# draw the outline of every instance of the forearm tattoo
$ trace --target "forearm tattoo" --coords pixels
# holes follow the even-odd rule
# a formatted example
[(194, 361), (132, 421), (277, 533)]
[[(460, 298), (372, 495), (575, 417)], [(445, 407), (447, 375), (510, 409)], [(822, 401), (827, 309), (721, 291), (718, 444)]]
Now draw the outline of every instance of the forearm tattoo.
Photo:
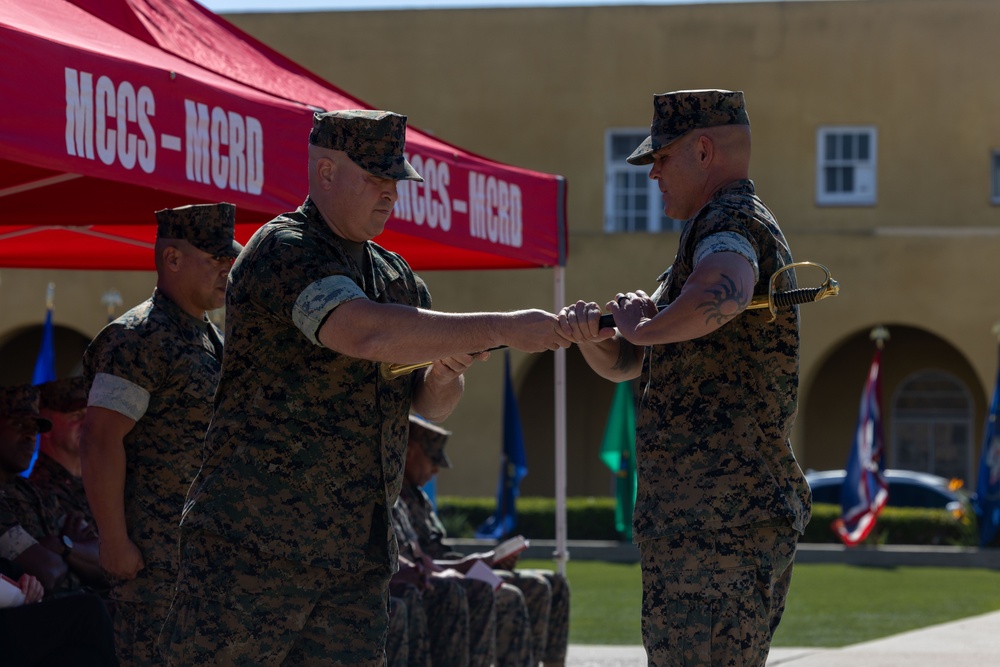
[(633, 366), (635, 362), (635, 346), (624, 338), (619, 336), (619, 351), (618, 358), (612, 368), (615, 370), (623, 371), (627, 370)]
[(726, 274), (721, 274), (722, 284), (708, 291), (713, 297), (699, 304), (698, 309), (705, 313), (706, 323), (714, 322), (720, 326), (739, 314), (748, 303), (749, 299), (742, 284), (737, 285), (733, 279)]

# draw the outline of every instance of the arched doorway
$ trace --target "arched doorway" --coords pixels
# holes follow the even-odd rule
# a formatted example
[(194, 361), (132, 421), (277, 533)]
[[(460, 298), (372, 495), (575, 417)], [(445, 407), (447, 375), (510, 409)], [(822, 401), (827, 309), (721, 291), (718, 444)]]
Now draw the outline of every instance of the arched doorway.
[[(891, 338), (885, 344), (882, 359), (882, 402), (888, 466), (937, 473), (961, 469), (959, 474), (947, 474), (963, 479), (967, 487), (973, 480), (972, 462), (976, 460), (979, 430), (985, 417), (987, 399), (972, 366), (962, 353), (947, 341), (925, 330), (909, 326), (887, 324)], [(802, 441), (794, 444), (802, 469), (842, 469), (845, 465), (852, 445), (861, 394), (874, 352), (874, 344), (869, 337), (870, 329), (863, 329), (851, 335), (830, 351), (807, 386), (800, 388), (800, 407), (804, 425)], [(942, 464), (932, 463), (927, 451), (941, 451)], [(955, 441), (945, 449), (939, 444), (945, 441)], [(968, 453), (955, 460), (958, 450)]]
[[(6, 386), (31, 383), (35, 365), (42, 341), (43, 328), (40, 324), (20, 328), (10, 332), (0, 338), (0, 385)], [(53, 340), (55, 351), (56, 373), (59, 378), (69, 377), (81, 374), (83, 354), (91, 339), (74, 329), (56, 324), (53, 328)]]
[(960, 478), (969, 482), (974, 478), (973, 457), (973, 405), (968, 387), (957, 377), (946, 371), (933, 369), (918, 372), (904, 379), (893, 396), (891, 412), (893, 427), (891, 431), (888, 463), (891, 467), (928, 472), (948, 478)]

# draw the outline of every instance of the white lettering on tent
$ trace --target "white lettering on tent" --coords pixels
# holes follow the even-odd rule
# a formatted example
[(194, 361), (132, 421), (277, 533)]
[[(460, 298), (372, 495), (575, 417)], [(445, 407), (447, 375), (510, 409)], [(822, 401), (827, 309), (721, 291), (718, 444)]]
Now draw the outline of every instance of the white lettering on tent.
[(65, 67), (66, 104), (66, 146), (68, 155), (82, 157), (88, 159), (94, 159), (93, 146), (93, 79), (92, 74)]
[(414, 154), (405, 156), (418, 173), (424, 178), (424, 182), (402, 180), (397, 182), (398, 199), (394, 209), (394, 214), (396, 218), (413, 222), (420, 226), (425, 224), (432, 229), (439, 228), (447, 233), (451, 228), (451, 201), (448, 188), (450, 184), (450, 166), (446, 163)]
[[(144, 86), (137, 90), (127, 80), (117, 85), (107, 76), (99, 76), (95, 87), (93, 74), (65, 67), (66, 101), (66, 146), (68, 155), (94, 160), (96, 144), (96, 157), (109, 166), (118, 162), (126, 169), (134, 169), (137, 163), (145, 173), (151, 173), (155, 167), (156, 142), (150, 119), (155, 113), (155, 104), (151, 90)], [(132, 130), (137, 125), (140, 135)]]
[(186, 136), (186, 177), (190, 180), (206, 184), (213, 183), (217, 188), (260, 194), (263, 188), (263, 129), (259, 120), (230, 111), (217, 106), (210, 110), (206, 104), (185, 100)]
[(519, 186), (494, 177), (469, 171), (470, 236), (502, 245), (521, 248), (523, 241), (522, 198)]

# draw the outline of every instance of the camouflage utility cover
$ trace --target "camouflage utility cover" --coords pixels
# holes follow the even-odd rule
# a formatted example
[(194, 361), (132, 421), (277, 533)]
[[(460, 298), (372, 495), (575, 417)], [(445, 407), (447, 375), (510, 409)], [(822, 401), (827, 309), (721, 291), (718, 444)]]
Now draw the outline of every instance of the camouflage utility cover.
[(671, 143), (691, 130), (728, 125), (749, 125), (748, 115), (745, 109), (743, 92), (722, 90), (689, 90), (654, 95), (654, 108), (649, 137), (626, 159), (631, 165), (649, 165), (654, 161), (653, 153)]
[[(90, 405), (115, 410), (137, 421), (125, 438), (126, 474), (124, 497), (128, 535), (141, 550), (146, 569), (140, 571), (135, 587), (144, 587), (143, 580), (149, 580), (147, 592), (169, 599), (177, 568), (178, 525), (187, 491), (203, 460), (204, 438), (212, 413), (212, 399), (221, 369), (222, 339), (219, 330), (206, 318), (196, 318), (185, 312), (157, 289), (151, 298), (122, 315), (99, 333), (84, 354), (85, 375), (91, 384)], [(137, 394), (148, 395), (148, 404), (144, 410), (130, 399)], [(117, 393), (101, 390), (110, 386), (122, 390)]]
[(39, 393), (38, 388), (32, 385), (25, 384), (16, 386), (0, 387), (0, 417), (35, 417), (40, 432), (48, 432), (52, 425), (50, 420), (41, 416), (39, 412)]
[(227, 203), (189, 205), (171, 209), (163, 209), (155, 212), (158, 224), (157, 239), (171, 239), (188, 241), (197, 248), (214, 256), (231, 257), (235, 258), (243, 247), (234, 240), (235, 224), (235, 205)]
[[(774, 323), (766, 309), (748, 310), (707, 336), (684, 342), (646, 347), (641, 379), (642, 393), (637, 421), (638, 490), (634, 516), (634, 533), (636, 542), (683, 532), (715, 529), (786, 518), (801, 533), (810, 517), (811, 495), (788, 440), (797, 408), (799, 348), (798, 310), (781, 309)], [(673, 264), (661, 277), (653, 298), (661, 309), (676, 299), (694, 269), (694, 249), (705, 237), (722, 232), (741, 234), (756, 250), (760, 272), (755, 294), (766, 294), (771, 274), (793, 259), (774, 216), (755, 194), (753, 184), (746, 179), (724, 187), (683, 229)], [(776, 288), (786, 290), (796, 287), (793, 270), (782, 273)]]
[[(254, 235), (232, 269), (227, 297), (227, 348), (214, 419), (207, 438), (209, 458), (190, 495), (182, 530), (218, 535), (240, 549), (319, 567), (357, 572), (381, 567), (387, 574), (397, 558), (389, 512), (400, 492), (410, 405), (420, 374), (411, 374), (387, 381), (380, 376), (378, 363), (340, 354), (321, 345), (316, 336), (327, 315), (341, 303), (358, 298), (430, 308), (428, 289), (401, 257), (370, 242), (364, 242), (365, 266), (358, 265), (342, 241), (329, 228), (313, 202), (308, 198), (303, 206), (268, 223)], [(192, 594), (199, 594), (196, 582), (190, 582)]]
[(314, 125), (309, 138), (311, 144), (325, 149), (343, 151), (356, 164), (373, 175), (394, 180), (424, 180), (405, 158), (405, 146), (406, 116), (387, 111), (369, 110), (339, 110), (314, 114)]
[(39, 407), (57, 412), (66, 413), (74, 412), (85, 409), (87, 405), (88, 386), (85, 379), (81, 375), (47, 382), (38, 386), (40, 396)]

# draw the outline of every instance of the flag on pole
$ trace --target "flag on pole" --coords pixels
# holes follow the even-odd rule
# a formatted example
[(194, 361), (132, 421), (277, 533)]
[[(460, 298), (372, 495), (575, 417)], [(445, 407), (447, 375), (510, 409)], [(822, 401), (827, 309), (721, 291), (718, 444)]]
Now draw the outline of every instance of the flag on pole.
[(632, 541), (632, 516), (636, 498), (637, 484), (635, 454), (636, 425), (635, 420), (635, 405), (631, 382), (622, 382), (617, 385), (609, 413), (600, 451), (600, 458), (615, 476), (616, 503), (615, 518), (615, 529), (623, 540)]
[(1000, 369), (998, 369), (997, 381), (993, 391), (991, 407), (984, 428), (982, 452), (975, 496), (973, 501), (979, 524), (980, 546), (990, 545), (1000, 530), (1000, 433), (997, 429), (997, 422), (1000, 417)]
[(846, 475), (841, 491), (842, 516), (833, 522), (832, 527), (846, 546), (856, 546), (868, 536), (888, 499), (888, 486), (884, 476), (884, 438), (881, 417), (881, 396), (880, 365), (882, 348), (880, 341), (873, 358), (868, 377), (861, 397), (859, 415), (852, 448), (846, 470)]
[[(32, 380), (32, 385), (37, 385), (56, 380), (55, 359), (55, 353), (53, 335), (54, 283), (49, 283), (46, 295), (46, 318), (43, 326), (41, 346), (37, 357)], [(37, 458), (40, 436), (36, 436), (36, 443), (35, 450), (28, 468), (20, 475), (26, 478), (30, 476)]]
[(503, 446), (497, 492), (497, 503), (495, 513), (474, 531), (475, 537), (481, 539), (501, 539), (512, 533), (516, 525), (516, 500), (519, 494), (519, 483), (528, 473), (519, 409), (510, 376), (510, 357), (508, 349), (505, 353), (504, 369), (505, 373), (503, 407)]

